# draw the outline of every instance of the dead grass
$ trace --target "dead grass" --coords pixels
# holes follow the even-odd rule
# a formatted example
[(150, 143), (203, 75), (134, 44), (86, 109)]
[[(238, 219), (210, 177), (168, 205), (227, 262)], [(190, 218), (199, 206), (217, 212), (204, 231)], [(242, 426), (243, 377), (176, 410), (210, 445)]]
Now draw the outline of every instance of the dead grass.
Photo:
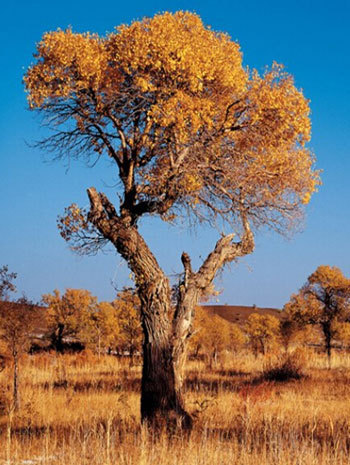
[(341, 465), (350, 463), (350, 358), (348, 354), (335, 354), (332, 363), (333, 368), (329, 371), (326, 357), (311, 352), (304, 357), (304, 377), (278, 382), (261, 378), (267, 363), (274, 364), (273, 358), (254, 358), (248, 353), (226, 359), (224, 363), (211, 371), (207, 370), (202, 362), (189, 362), (186, 389), (187, 408), (196, 416), (195, 428), (190, 437), (153, 437), (140, 426), (139, 401), (140, 367), (129, 368), (128, 362), (105, 356), (99, 359), (91, 354), (69, 355), (60, 356), (49, 354), (29, 356), (22, 361), (21, 388), (21, 410), (17, 415), (9, 411), (10, 384), (10, 368), (0, 374), (0, 432), (0, 464), (23, 465), (47, 464), (92, 465), (152, 465), (224, 465), (228, 464), (243, 465)]

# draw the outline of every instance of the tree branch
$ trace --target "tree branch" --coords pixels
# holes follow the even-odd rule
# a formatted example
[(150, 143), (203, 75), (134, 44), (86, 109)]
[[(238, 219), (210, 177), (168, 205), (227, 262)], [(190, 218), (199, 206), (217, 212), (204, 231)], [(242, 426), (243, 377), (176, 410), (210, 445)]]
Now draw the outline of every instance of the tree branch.
[(198, 272), (193, 275), (193, 278), (200, 289), (205, 290), (210, 285), (219, 269), (227, 263), (231, 262), (239, 257), (252, 253), (254, 249), (254, 237), (247, 219), (243, 214), (242, 223), (243, 221), (244, 232), (240, 242), (232, 242), (235, 234), (230, 234), (222, 237), (216, 244), (215, 248), (208, 256), (198, 271)]

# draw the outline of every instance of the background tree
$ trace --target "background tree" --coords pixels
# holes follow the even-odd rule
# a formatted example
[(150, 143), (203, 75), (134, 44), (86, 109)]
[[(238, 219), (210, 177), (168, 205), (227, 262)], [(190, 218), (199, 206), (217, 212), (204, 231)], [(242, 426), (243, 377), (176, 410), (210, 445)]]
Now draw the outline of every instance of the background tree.
[(79, 331), (79, 337), (85, 346), (92, 347), (97, 351), (99, 358), (102, 351), (105, 353), (109, 353), (117, 347), (121, 337), (120, 323), (114, 307), (110, 302), (101, 302), (91, 308), (90, 308), (83, 326)]
[(291, 343), (295, 338), (297, 333), (300, 328), (295, 321), (291, 320), (292, 319), (284, 318), (280, 323), (280, 336), (281, 342), (286, 352), (287, 352), (289, 347)]
[(348, 321), (350, 318), (350, 279), (345, 277), (339, 268), (326, 265), (321, 265), (309, 276), (307, 281), (298, 294), (292, 295), (291, 299), (284, 307), (287, 317), (301, 326), (306, 324), (315, 325), (319, 325), (322, 330), (326, 351), (330, 364), (332, 341), (336, 334), (336, 323)]
[(236, 354), (246, 343), (247, 342), (246, 337), (240, 326), (234, 323), (231, 323), (229, 329), (229, 349), (232, 353)]
[[(89, 34), (74, 33), (70, 30), (45, 33), (37, 48), (36, 60), (24, 77), (30, 108), (40, 112), (54, 132), (38, 145), (44, 150), (55, 152), (58, 157), (84, 157), (91, 162), (106, 154), (113, 163), (120, 179), (115, 205), (104, 193), (98, 193), (94, 187), (87, 189), (91, 207), (88, 212), (73, 203), (59, 221), (62, 236), (79, 252), (90, 252), (111, 241), (133, 272), (141, 306), (141, 321), (144, 334), (141, 409), (142, 419), (154, 425), (171, 418), (184, 426), (191, 426), (191, 418), (184, 408), (182, 396), (183, 368), (186, 344), (191, 329), (194, 307), (219, 270), (227, 263), (254, 250), (253, 232), (259, 227), (268, 227), (282, 233), (299, 223), (303, 204), (307, 203), (319, 182), (318, 173), (313, 168), (313, 157), (305, 146), (310, 136), (309, 106), (307, 101), (281, 66), (275, 65), (262, 76), (244, 67), (239, 46), (225, 34), (215, 32), (205, 26), (197, 15), (185, 12), (162, 14), (119, 27), (105, 37)], [(138, 230), (140, 219), (150, 214), (157, 215), (165, 221), (196, 220), (214, 225), (226, 224), (231, 230), (230, 235), (223, 232), (214, 248), (197, 271), (193, 271), (189, 254), (182, 253), (183, 275), (174, 305), (169, 281)]]
[(64, 351), (64, 343), (62, 339), (72, 337), (80, 337), (84, 340), (84, 333), (89, 325), (89, 320), (95, 311), (97, 304), (97, 299), (91, 295), (89, 291), (81, 289), (67, 289), (62, 297), (58, 290), (54, 290), (53, 294), (50, 293), (43, 295), (42, 300), (48, 306), (47, 315), (47, 324), (52, 344), (57, 351), (61, 353)]
[(13, 282), (16, 278), (18, 274), (8, 271), (8, 266), (3, 266), (0, 270), (0, 340), (2, 343), (2, 349), (5, 353), (13, 361), (13, 406), (14, 410), (18, 410), (20, 403), (19, 389), (20, 369), (19, 364), (21, 355), (29, 349), (31, 342), (30, 337), (37, 324), (40, 313), (37, 307), (23, 297), (14, 301), (9, 300), (10, 293), (16, 291), (16, 287)]
[(207, 309), (202, 307), (197, 307), (194, 322), (194, 333), (190, 343), (193, 351), (196, 356), (198, 356), (200, 352), (205, 355), (210, 366), (211, 367), (218, 362), (218, 358), (222, 352), (230, 349), (231, 340), (230, 339), (230, 328), (231, 324), (217, 315), (213, 314)]
[(220, 356), (225, 352), (237, 352), (243, 345), (246, 339), (244, 334), (238, 325), (229, 322), (219, 316), (214, 314), (204, 307), (197, 307), (193, 327), (193, 334), (190, 340), (190, 349), (192, 353), (196, 358), (201, 354), (205, 355), (210, 366), (217, 363)]
[(17, 277), (17, 273), (11, 272), (10, 273), (7, 265), (3, 265), (0, 269), (0, 301), (7, 300), (9, 296), (9, 293), (14, 292), (16, 291), (16, 287), (13, 282), (16, 278)]
[(130, 364), (132, 365), (134, 361), (134, 357), (135, 353), (140, 352), (142, 347), (142, 330), (140, 322), (140, 301), (137, 295), (130, 289), (124, 289), (122, 292), (118, 293), (117, 299), (112, 302), (120, 330), (118, 340), (116, 346), (120, 353), (126, 352), (130, 357)]
[(271, 315), (267, 315), (255, 313), (252, 313), (248, 318), (244, 328), (249, 338), (252, 347), (256, 356), (260, 352), (265, 356), (267, 349), (272, 347), (272, 345), (278, 341), (280, 329), (280, 323), (279, 319)]

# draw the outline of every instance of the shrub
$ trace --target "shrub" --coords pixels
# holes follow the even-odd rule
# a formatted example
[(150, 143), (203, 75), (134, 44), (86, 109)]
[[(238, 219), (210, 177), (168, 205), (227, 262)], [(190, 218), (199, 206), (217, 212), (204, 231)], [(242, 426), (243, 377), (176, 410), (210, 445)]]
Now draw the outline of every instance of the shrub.
[(270, 362), (265, 365), (263, 370), (262, 379), (266, 381), (285, 382), (291, 380), (298, 380), (305, 376), (303, 370), (305, 365), (305, 361), (303, 355), (300, 351), (296, 351), (291, 354), (287, 354), (282, 357), (277, 363)]

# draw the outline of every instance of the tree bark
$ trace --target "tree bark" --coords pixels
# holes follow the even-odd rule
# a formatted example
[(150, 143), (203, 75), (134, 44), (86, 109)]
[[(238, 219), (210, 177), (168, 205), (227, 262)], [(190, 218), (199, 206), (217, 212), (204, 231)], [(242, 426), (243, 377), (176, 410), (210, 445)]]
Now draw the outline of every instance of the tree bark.
[(326, 322), (322, 324), (322, 328), (325, 340), (325, 347), (328, 360), (328, 367), (331, 368), (331, 342), (332, 338), (331, 329), (331, 324), (330, 322)]

